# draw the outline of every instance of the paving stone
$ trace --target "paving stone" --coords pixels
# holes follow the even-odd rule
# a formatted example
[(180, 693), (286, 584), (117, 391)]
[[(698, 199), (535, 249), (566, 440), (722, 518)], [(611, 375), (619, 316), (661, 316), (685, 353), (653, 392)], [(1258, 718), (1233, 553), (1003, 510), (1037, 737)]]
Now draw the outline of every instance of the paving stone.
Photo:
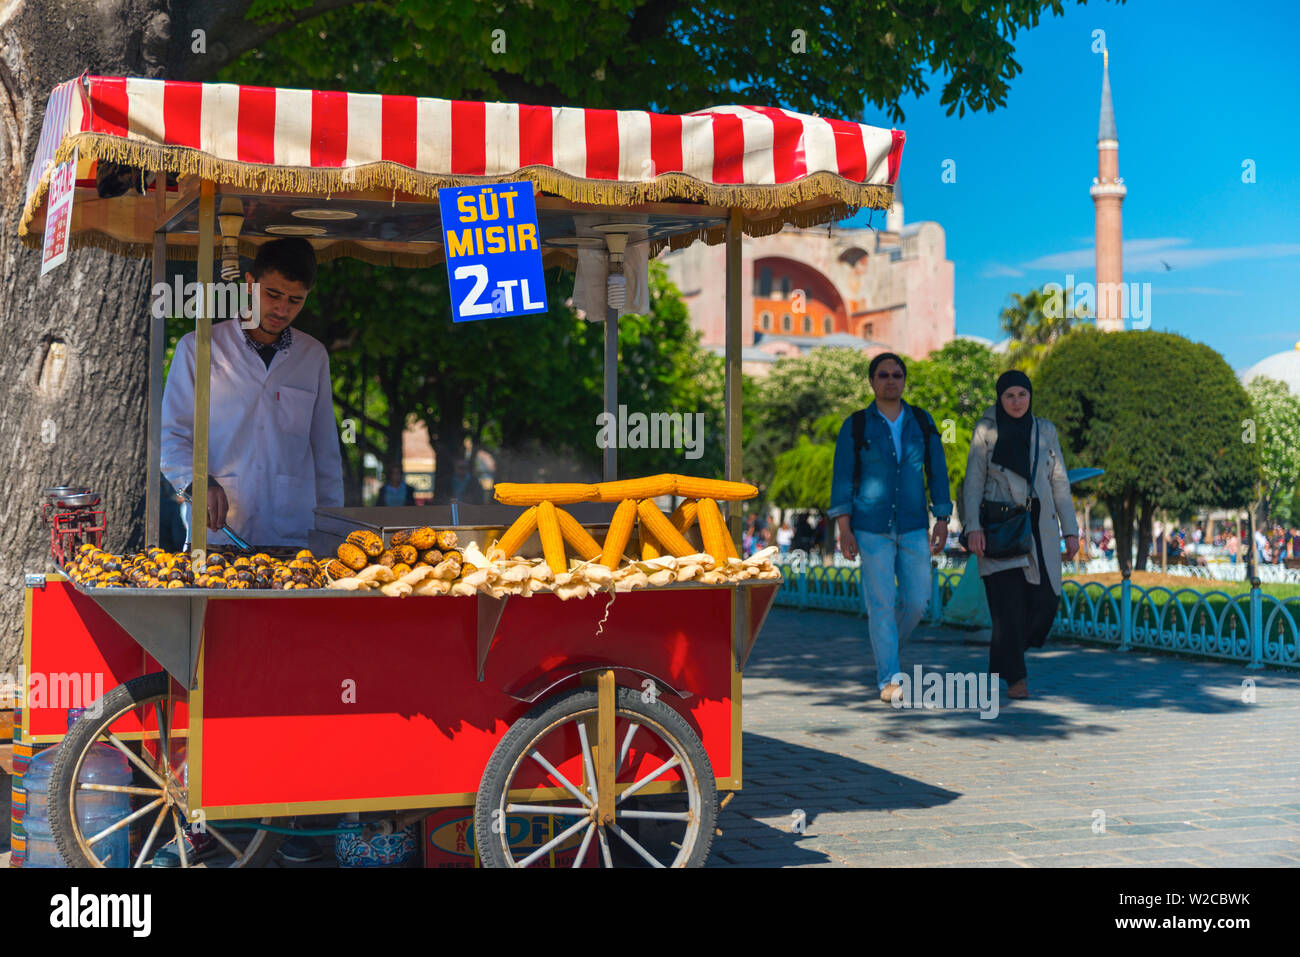
[[(1273, 672), (1256, 682), (1268, 691), (1257, 707), (1239, 705), (1240, 664), (1182, 659), (1053, 641), (1028, 659), (1033, 700), (1013, 704), (1002, 696), (997, 719), (952, 710), (894, 709), (873, 701), (874, 672), (863, 619), (834, 613), (775, 608), (745, 669), (745, 777), (754, 786), (752, 802), (743, 790), (732, 804), (753, 843), (772, 845), (760, 852), (741, 844), (735, 859), (770, 867), (774, 855), (790, 866), (1099, 866), (1229, 866), (1234, 863), (1282, 866), (1300, 854), (1300, 767), (1293, 742), (1300, 736), (1300, 676)], [(977, 673), (987, 664), (987, 645), (970, 644), (971, 634), (926, 625), (902, 646), (902, 668)], [(796, 841), (788, 831), (791, 810), (806, 811), (810, 830)], [(1091, 834), (1095, 809), (1106, 812), (1107, 834)]]

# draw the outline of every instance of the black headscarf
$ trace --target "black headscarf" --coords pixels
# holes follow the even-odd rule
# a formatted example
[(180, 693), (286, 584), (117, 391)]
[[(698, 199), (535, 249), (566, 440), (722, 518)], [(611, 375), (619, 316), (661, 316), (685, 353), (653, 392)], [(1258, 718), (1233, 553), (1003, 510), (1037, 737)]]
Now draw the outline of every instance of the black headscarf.
[[(1028, 481), (1031, 467), (1030, 447), (1033, 425), (1033, 412), (1032, 385), (1028, 377), (1021, 371), (1012, 370), (1001, 374), (996, 383), (997, 399), (995, 409), (997, 428), (997, 438), (992, 457), (993, 462), (1020, 475)], [(1005, 390), (1018, 386), (1027, 389), (1030, 394), (1030, 404), (1025, 414), (1019, 418), (1012, 417), (1003, 409), (1002, 398)]]

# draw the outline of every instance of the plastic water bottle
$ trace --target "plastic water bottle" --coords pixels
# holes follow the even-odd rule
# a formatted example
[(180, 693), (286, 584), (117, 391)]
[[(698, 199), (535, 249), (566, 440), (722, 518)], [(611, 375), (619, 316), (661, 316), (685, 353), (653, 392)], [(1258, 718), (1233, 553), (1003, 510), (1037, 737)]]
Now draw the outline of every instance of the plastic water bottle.
[[(50, 868), (67, 866), (56, 848), (49, 826), (49, 777), (60, 747), (43, 750), (33, 758), (24, 777), (24, 787), (27, 793), (27, 806), (23, 821), (27, 842), (25, 868)], [(114, 792), (79, 791), (77, 797), (77, 814), (80, 831), (87, 839), (132, 813), (130, 794)], [(94, 744), (83, 762), (78, 779), (81, 784), (130, 785), (133, 776), (129, 762), (117, 749), (107, 744)], [(130, 825), (121, 828), (96, 843), (91, 849), (105, 867), (130, 867)], [(80, 711), (69, 710), (69, 730), (80, 715)]]

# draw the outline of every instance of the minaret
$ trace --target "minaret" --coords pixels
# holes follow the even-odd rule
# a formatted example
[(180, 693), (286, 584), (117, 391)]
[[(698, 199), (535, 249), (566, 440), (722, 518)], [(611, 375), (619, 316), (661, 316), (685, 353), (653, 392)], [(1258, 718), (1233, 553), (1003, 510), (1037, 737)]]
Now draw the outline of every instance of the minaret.
[(1122, 331), (1124, 327), (1123, 310), (1125, 306), (1122, 266), (1122, 203), (1127, 191), (1123, 179), (1118, 176), (1118, 140), (1108, 72), (1108, 52), (1103, 51), (1103, 76), (1098, 143), (1098, 174), (1089, 190), (1095, 205), (1096, 296), (1096, 326), (1101, 331)]

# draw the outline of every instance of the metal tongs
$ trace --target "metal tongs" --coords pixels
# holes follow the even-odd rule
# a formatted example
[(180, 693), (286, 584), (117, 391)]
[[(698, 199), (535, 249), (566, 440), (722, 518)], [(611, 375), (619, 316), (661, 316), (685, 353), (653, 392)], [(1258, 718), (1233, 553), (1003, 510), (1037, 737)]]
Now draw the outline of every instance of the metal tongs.
[[(225, 523), (220, 530), (225, 532), (237, 549), (242, 551), (253, 552), (253, 547), (245, 540), (229, 525)], [(194, 520), (192, 498), (186, 491), (182, 490), (177, 492), (182, 500), (191, 506), (191, 527)], [(184, 551), (189, 553), (192, 544), (187, 533), (187, 539), (184, 544)]]

